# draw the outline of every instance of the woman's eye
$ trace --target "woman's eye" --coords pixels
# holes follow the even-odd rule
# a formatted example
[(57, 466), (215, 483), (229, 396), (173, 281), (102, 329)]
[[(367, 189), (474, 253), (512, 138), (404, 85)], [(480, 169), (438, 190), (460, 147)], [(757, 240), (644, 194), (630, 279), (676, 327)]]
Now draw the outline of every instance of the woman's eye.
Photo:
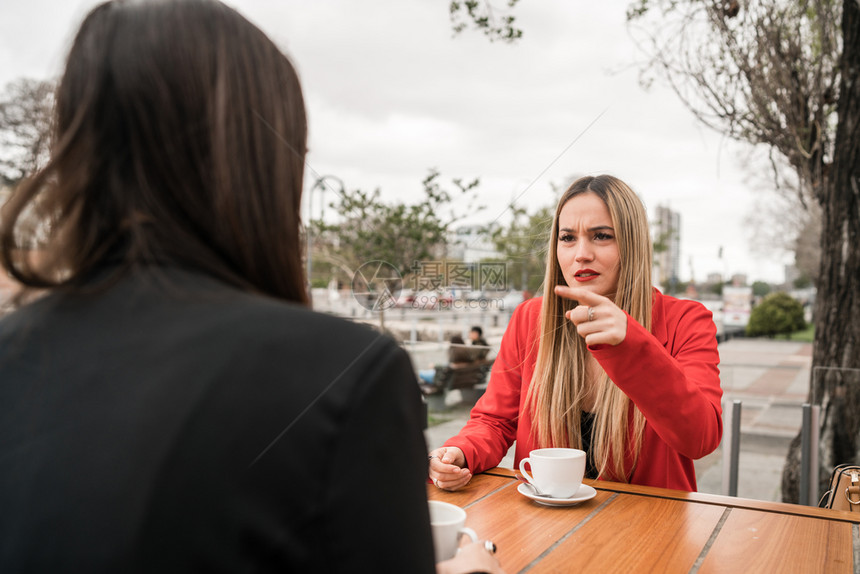
[(568, 242), (573, 241), (573, 236), (569, 234), (563, 234), (559, 237), (559, 241), (564, 242)]
[(603, 232), (598, 232), (595, 236), (596, 241), (597, 240), (608, 240), (614, 238), (611, 234)]

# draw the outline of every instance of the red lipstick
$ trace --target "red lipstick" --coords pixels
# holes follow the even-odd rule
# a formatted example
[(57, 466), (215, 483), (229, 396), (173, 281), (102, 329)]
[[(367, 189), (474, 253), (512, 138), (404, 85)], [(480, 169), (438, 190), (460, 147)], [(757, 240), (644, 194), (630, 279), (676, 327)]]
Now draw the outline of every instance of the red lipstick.
[(585, 282), (593, 280), (599, 277), (599, 273), (593, 270), (585, 268), (587, 269), (581, 269), (575, 272), (574, 279), (578, 282)]

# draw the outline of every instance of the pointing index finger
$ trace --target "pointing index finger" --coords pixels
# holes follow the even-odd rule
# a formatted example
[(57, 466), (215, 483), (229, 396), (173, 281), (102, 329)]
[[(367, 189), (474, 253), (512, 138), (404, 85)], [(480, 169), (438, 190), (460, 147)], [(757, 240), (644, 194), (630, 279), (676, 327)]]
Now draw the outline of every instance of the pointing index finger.
[(555, 295), (568, 299), (577, 301), (580, 304), (591, 306), (595, 306), (608, 300), (607, 298), (581, 287), (574, 287), (559, 285), (555, 287)]

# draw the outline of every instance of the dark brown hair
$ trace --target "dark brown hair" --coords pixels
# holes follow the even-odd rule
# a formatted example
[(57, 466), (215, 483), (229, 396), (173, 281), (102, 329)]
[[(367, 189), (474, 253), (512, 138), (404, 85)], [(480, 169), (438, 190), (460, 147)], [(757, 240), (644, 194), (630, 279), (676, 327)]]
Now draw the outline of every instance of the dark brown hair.
[[(307, 126), (299, 78), (290, 62), (263, 32), (231, 8), (213, 0), (114, 0), (97, 6), (85, 19), (73, 43), (58, 90), (52, 154), (48, 165), (19, 187), (5, 208), (0, 240), (0, 259), (14, 277), (28, 288), (76, 287), (108, 260), (118, 260), (120, 273), (139, 263), (162, 261), (192, 267), (245, 289), (293, 301), (307, 302), (301, 255), (300, 209)], [(22, 254), (35, 250), (44, 255), (37, 260)]]

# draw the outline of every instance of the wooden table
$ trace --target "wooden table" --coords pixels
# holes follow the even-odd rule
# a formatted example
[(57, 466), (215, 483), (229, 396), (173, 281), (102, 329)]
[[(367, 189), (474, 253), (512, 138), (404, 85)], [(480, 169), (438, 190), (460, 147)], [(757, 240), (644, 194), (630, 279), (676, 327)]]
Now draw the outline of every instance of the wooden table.
[(508, 574), (520, 572), (669, 572), (836, 573), (860, 571), (860, 514), (787, 504), (598, 481), (585, 480), (597, 490), (596, 497), (572, 507), (544, 507), (517, 492), (518, 481), (511, 469), (497, 468), (477, 476), (462, 490), (448, 493), (428, 484), (428, 498), (452, 503), (467, 509), (466, 525), (474, 529), (481, 539), (490, 539), (497, 543), (499, 560)]

